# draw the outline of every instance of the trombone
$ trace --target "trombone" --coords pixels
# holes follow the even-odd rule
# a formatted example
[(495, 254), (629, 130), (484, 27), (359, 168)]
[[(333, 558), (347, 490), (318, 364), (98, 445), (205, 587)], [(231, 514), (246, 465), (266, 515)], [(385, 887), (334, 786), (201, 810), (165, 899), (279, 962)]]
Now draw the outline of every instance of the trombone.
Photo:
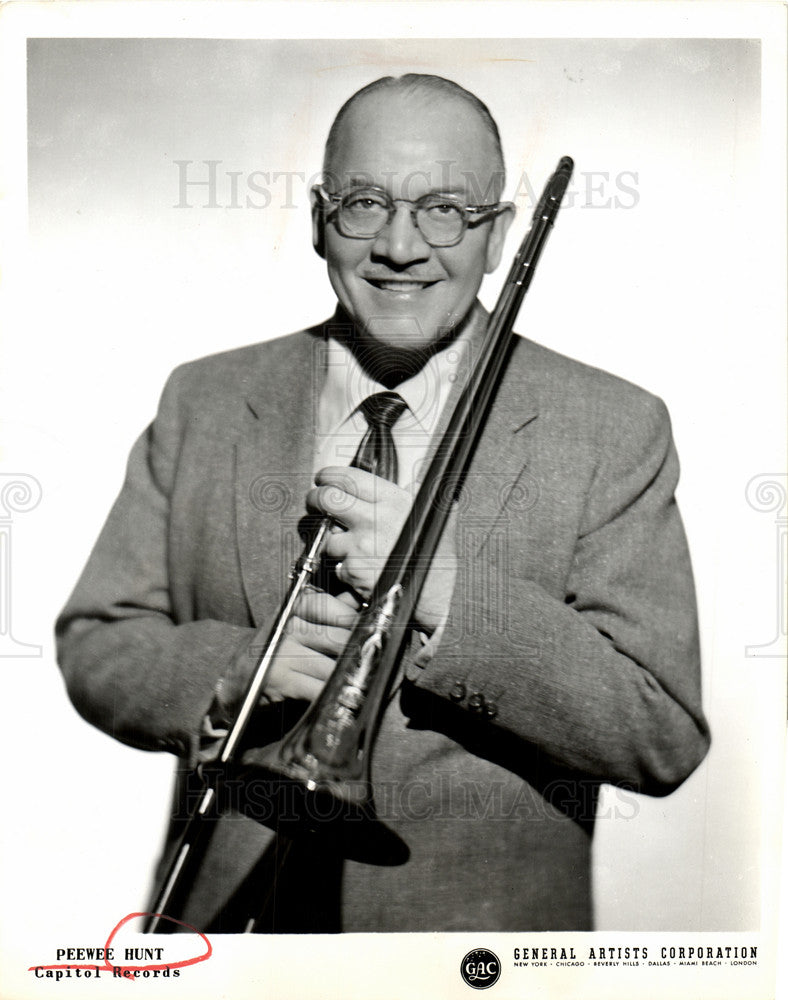
[[(243, 764), (251, 763), (276, 781), (299, 788), (306, 810), (315, 796), (337, 803), (341, 810), (369, 813), (370, 797), (369, 765), (373, 744), (400, 659), (404, 639), (454, 498), (471, 458), (508, 358), (514, 323), (572, 175), (573, 160), (565, 155), (549, 180), (534, 211), (530, 227), (516, 255), (488, 324), (476, 367), (471, 372), (422, 481), (406, 521), (366, 605), (361, 610), (348, 641), (322, 691), (289, 734), (274, 744), (243, 754)], [(285, 633), (287, 623), (317, 568), (331, 519), (323, 518), (294, 567), (285, 599), (268, 635), (236, 717), (220, 747), (215, 765), (222, 773), (239, 764), (239, 750)], [(144, 932), (158, 931), (173, 900), (178, 896), (204, 842), (206, 821), (217, 815), (219, 789), (209, 783), (188, 820), (179, 845), (158, 892)]]

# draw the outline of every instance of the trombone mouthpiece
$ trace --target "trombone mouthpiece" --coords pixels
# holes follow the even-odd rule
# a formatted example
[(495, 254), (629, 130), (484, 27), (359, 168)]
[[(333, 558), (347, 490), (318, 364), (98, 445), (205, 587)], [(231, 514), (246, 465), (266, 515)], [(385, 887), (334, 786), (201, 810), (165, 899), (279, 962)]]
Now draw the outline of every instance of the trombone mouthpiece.
[(548, 184), (547, 193), (548, 201), (556, 206), (555, 211), (563, 198), (571, 178), (574, 165), (573, 159), (568, 156), (563, 156), (559, 162), (557, 167)]

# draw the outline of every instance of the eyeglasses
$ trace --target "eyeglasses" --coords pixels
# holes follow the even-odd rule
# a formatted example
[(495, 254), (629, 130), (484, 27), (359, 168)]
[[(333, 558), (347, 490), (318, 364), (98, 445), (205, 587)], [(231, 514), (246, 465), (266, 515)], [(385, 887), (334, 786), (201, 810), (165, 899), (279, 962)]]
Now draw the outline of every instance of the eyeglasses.
[(385, 190), (374, 187), (359, 188), (339, 194), (327, 193), (321, 185), (313, 187), (313, 194), (322, 206), (327, 220), (335, 215), (338, 231), (347, 238), (373, 239), (391, 222), (398, 204), (410, 205), (411, 220), (431, 247), (452, 247), (461, 241), (468, 226), (472, 226), (497, 213), (504, 207), (501, 203), (478, 206), (467, 206), (451, 195), (427, 194), (415, 201), (404, 199), (392, 199)]

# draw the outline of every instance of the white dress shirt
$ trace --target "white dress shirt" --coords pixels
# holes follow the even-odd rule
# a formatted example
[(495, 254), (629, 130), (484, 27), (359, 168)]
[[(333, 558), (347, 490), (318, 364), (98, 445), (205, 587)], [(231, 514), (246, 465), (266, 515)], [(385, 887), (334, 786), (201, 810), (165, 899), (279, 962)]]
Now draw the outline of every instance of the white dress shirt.
[[(418, 373), (398, 385), (394, 390), (408, 405), (391, 429), (398, 460), (398, 485), (414, 493), (423, 475), (426, 454), (453, 384), (464, 372), (464, 362), (468, 349), (467, 339), (463, 336), (433, 356)], [(327, 466), (349, 466), (367, 429), (367, 422), (359, 408), (364, 399), (387, 389), (364, 372), (352, 352), (337, 340), (330, 338), (327, 344), (325, 382), (319, 399), (314, 468), (315, 472)]]

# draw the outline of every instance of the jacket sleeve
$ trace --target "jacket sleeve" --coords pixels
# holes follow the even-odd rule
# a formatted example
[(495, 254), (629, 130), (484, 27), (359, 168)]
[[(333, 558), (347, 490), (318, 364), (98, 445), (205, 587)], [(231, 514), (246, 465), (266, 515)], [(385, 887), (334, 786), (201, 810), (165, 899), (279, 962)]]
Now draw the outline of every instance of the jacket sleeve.
[(179, 402), (182, 370), (175, 370), (165, 389), (157, 418), (135, 444), (129, 459), (124, 484), (78, 583), (56, 624), (58, 658), (72, 702), (85, 719), (122, 742), (144, 749), (166, 750), (193, 759), (217, 680), (235, 658), (244, 655), (255, 633), (253, 628), (214, 620), (175, 623), (171, 597), (168, 546), (170, 500), (175, 480), (184, 417)]
[[(647, 396), (644, 414), (623, 415), (600, 457), (588, 492), (564, 594), (557, 595), (513, 572), (507, 577), (505, 594), (458, 580), (445, 632), (433, 658), (421, 668), (410, 667), (408, 676), (419, 686), (448, 699), (489, 728), (490, 740), (500, 728), (525, 740), (552, 763), (601, 780), (657, 795), (668, 794), (693, 771), (707, 752), (710, 734), (701, 709), (699, 651), (694, 588), (688, 551), (674, 494), (679, 469), (666, 408), (659, 399)], [(506, 624), (503, 636), (490, 623), (504, 605)]]

